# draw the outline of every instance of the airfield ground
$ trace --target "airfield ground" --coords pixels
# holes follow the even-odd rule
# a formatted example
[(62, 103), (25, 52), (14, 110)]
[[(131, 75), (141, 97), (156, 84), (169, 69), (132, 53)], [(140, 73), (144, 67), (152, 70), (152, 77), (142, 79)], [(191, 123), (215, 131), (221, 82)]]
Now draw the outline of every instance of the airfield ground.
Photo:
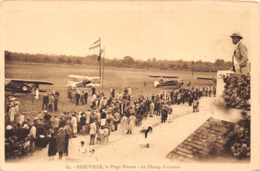
[[(151, 147), (147, 149), (139, 147), (140, 142), (144, 135), (140, 133), (140, 127), (136, 127), (132, 135), (121, 135), (120, 131), (111, 133), (110, 142), (100, 145), (99, 144), (92, 147), (88, 146), (89, 140), (89, 136), (84, 136), (80, 135), (76, 138), (73, 138), (69, 147), (69, 156), (64, 162), (80, 162), (103, 163), (119, 163), (123, 164), (152, 163), (154, 164), (163, 162), (170, 163), (170, 160), (165, 156), (210, 117), (213, 115), (210, 105), (215, 97), (203, 97), (200, 102), (200, 112), (196, 113), (192, 113), (192, 108), (186, 104), (173, 106), (173, 113), (174, 119), (172, 123), (161, 124), (159, 115), (152, 118), (148, 117), (144, 122), (153, 125), (154, 129), (150, 136)], [(15, 78), (28, 79), (45, 80), (53, 82), (54, 86), (41, 86), (40, 89), (44, 89), (50, 92), (55, 90), (60, 92), (59, 107), (58, 115), (64, 111), (69, 112), (77, 111), (81, 110), (85, 111), (89, 106), (77, 106), (69, 102), (67, 98), (67, 89), (65, 86), (68, 80), (67, 75), (73, 74), (93, 76), (98, 75), (98, 68), (79, 65), (56, 65), (50, 64), (6, 63), (5, 68), (5, 72), (6, 78)], [(109, 68), (105, 68), (105, 74), (103, 90), (107, 96), (110, 96), (110, 89), (112, 85), (115, 88), (116, 92), (121, 91), (128, 86), (132, 88), (132, 97), (137, 98), (141, 92), (145, 96), (149, 96), (160, 93), (163, 90), (171, 90), (169, 89), (153, 88), (153, 78), (149, 78), (148, 75), (173, 75), (183, 79), (185, 83), (189, 80), (193, 87), (206, 86), (212, 83), (210, 81), (196, 80), (196, 77), (208, 77), (215, 76), (217, 73), (194, 73), (193, 78), (191, 72), (181, 71), (167, 71), (143, 69)], [(30, 95), (16, 95), (20, 98), (21, 104), (21, 111), (27, 112), (27, 118), (35, 116), (41, 109), (42, 103), (42, 98), (32, 104)], [(14, 160), (7, 160), (7, 162), (30, 163), (48, 162), (47, 147), (39, 151), (36, 151), (33, 155)], [(82, 158), (78, 157), (77, 153), (81, 139), (85, 141), (88, 149), (95, 147), (95, 157), (90, 157)], [(58, 161), (57, 155), (54, 161)], [(146, 81), (146, 86), (143, 85)]]
[[(60, 95), (57, 115), (65, 111), (68, 112), (80, 111), (81, 110), (85, 111), (88, 106), (78, 106), (71, 104), (67, 98), (67, 89), (66, 85), (68, 80), (71, 80), (67, 76), (71, 74), (90, 76), (98, 76), (99, 72), (98, 70), (98, 66), (76, 65), (45, 64), (35, 63), (7, 62), (5, 65), (5, 78), (13, 78), (37, 80), (43, 80), (52, 82), (55, 85), (51, 86), (40, 85), (40, 89), (46, 90), (51, 93), (53, 89), (61, 93)], [(104, 78), (104, 86), (96, 89), (104, 92), (107, 97), (110, 97), (110, 88), (114, 87), (117, 94), (120, 90), (122, 93), (125, 87), (131, 87), (132, 91), (131, 98), (137, 98), (141, 93), (145, 96), (149, 97), (153, 94), (157, 94), (164, 90), (172, 90), (168, 88), (153, 88), (153, 81), (156, 79), (148, 77), (148, 75), (168, 75), (177, 76), (181, 79), (183, 79), (185, 84), (184, 87), (185, 87), (188, 80), (191, 81), (191, 86), (197, 87), (202, 86), (207, 86), (213, 82), (205, 80), (197, 80), (196, 77), (209, 77), (216, 76), (216, 73), (204, 72), (194, 72), (193, 77), (191, 71), (183, 71), (161, 70), (143, 69), (123, 68), (105, 67)], [(42, 96), (39, 97), (39, 100), (34, 103), (31, 102), (31, 95), (21, 95), (17, 94), (16, 96), (20, 97), (21, 105), (21, 111), (28, 113), (27, 117), (32, 117), (40, 111), (42, 107)], [(91, 93), (90, 87), (88, 88), (89, 96)], [(146, 86), (144, 86), (144, 82), (146, 82)]]

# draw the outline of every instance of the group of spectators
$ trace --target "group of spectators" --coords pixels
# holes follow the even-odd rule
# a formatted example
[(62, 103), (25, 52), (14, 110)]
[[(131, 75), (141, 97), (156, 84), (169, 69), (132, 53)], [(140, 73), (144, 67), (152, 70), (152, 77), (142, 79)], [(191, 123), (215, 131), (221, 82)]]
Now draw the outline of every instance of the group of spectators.
[(5, 139), (5, 152), (6, 158), (17, 157), (21, 156), (22, 155), (27, 155), (28, 153), (32, 153), (37, 149), (45, 148), (48, 143), (48, 136), (50, 133), (49, 127), (50, 128), (49, 122), (50, 122), (51, 115), (46, 112), (48, 111), (44, 111), (44, 113), (40, 112), (35, 118), (31, 119), (27, 117), (27, 119), (25, 119), (26, 117), (26, 113), (16, 113), (17, 116), (13, 122), (7, 120), (6, 122)]
[[(172, 122), (172, 109), (171, 105), (178, 105), (187, 102), (191, 105), (193, 101), (197, 100), (204, 95), (211, 95), (206, 88), (195, 88), (185, 89), (183, 88), (170, 91), (163, 91), (157, 95), (153, 95), (150, 97), (145, 97), (142, 95), (135, 99), (131, 99), (131, 89), (127, 86), (124, 90), (122, 95), (115, 97), (115, 90), (111, 87), (111, 93), (109, 98), (105, 97), (103, 93), (95, 91), (91, 99), (91, 105), (86, 111), (72, 112), (64, 112), (59, 115), (55, 114), (51, 114), (52, 110), (46, 110), (46, 103), (45, 96), (43, 97), (44, 111), (41, 112), (32, 119), (26, 117), (24, 113), (17, 115), (20, 103), (16, 102), (17, 98), (12, 97), (10, 108), (7, 110), (9, 116), (13, 116), (12, 112), (15, 111), (14, 118), (10, 119), (6, 123), (5, 145), (7, 158), (17, 154), (18, 155), (26, 154), (45, 147), (49, 144), (48, 154), (51, 160), (58, 152), (60, 160), (64, 155), (68, 155), (69, 138), (77, 137), (77, 134), (90, 135), (90, 146), (98, 143), (102, 144), (109, 141), (109, 136), (112, 132), (120, 130), (121, 134), (132, 134), (134, 126), (139, 126), (142, 124), (142, 120), (155, 115), (157, 116), (161, 116), (161, 122)], [(51, 96), (59, 97), (59, 93), (52, 91)], [(50, 95), (48, 95), (48, 103), (50, 102)], [(215, 95), (214, 91), (211, 92)]]
[(60, 94), (54, 90), (53, 91), (52, 93), (48, 93), (46, 92), (43, 97), (42, 111), (43, 110), (48, 110), (50, 112), (54, 112), (52, 111), (57, 112), (58, 110), (58, 103)]
[(69, 87), (68, 90), (68, 96), (67, 96), (70, 102), (75, 103), (77, 105), (87, 105), (88, 101), (88, 92), (86, 91), (81, 91), (77, 88), (75, 88)]

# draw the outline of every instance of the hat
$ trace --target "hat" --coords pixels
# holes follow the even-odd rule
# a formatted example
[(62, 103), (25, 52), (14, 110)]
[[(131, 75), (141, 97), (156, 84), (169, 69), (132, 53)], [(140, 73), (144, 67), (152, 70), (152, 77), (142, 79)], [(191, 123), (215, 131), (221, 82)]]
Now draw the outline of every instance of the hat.
[(243, 39), (243, 37), (239, 34), (241, 33), (235, 32), (237, 33), (233, 33), (230, 37), (237, 37), (241, 39)]
[(10, 126), (9, 124), (6, 129), (9, 130), (13, 129), (12, 128), (11, 124)]
[(45, 113), (47, 113), (47, 110), (42, 111)]
[(24, 124), (23, 128), (28, 129), (28, 127), (29, 129), (28, 124)]

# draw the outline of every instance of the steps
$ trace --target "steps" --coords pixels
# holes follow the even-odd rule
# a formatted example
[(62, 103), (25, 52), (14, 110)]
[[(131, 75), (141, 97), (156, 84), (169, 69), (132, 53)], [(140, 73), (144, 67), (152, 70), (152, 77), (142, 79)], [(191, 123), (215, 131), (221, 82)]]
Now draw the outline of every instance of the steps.
[(226, 143), (225, 136), (226, 133), (230, 131), (233, 127), (235, 123), (227, 122), (222, 120), (211, 118), (210, 118), (204, 123), (195, 131), (173, 150), (167, 155), (167, 158), (174, 160), (187, 162), (191, 162), (195, 160), (195, 161), (201, 159), (205, 159), (212, 156), (217, 156), (222, 154), (225, 153), (224, 147)]

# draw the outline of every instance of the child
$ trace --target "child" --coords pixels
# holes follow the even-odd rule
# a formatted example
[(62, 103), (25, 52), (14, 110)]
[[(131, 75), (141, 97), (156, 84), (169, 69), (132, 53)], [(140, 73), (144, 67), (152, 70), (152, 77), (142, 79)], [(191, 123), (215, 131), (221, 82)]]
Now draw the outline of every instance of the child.
[(196, 111), (197, 100), (195, 98), (193, 101), (193, 112), (197, 112)]
[(81, 145), (79, 149), (78, 154), (79, 155), (82, 157), (85, 157), (85, 155), (87, 151), (87, 150), (84, 144), (85, 144), (84, 141), (81, 141)]
[(109, 131), (107, 127), (105, 126), (103, 130), (104, 134), (104, 142), (105, 140), (106, 139), (108, 143), (109, 139)]
[(199, 99), (197, 99), (196, 104), (196, 112), (199, 112)]
[(95, 151), (95, 149), (91, 149), (90, 151), (89, 149), (89, 157), (93, 159), (94, 161), (98, 161), (98, 158), (94, 155)]
[(140, 143), (141, 147), (149, 148), (150, 144), (149, 146), (148, 135), (149, 131), (151, 134), (152, 130), (152, 126), (151, 128), (150, 123), (146, 128), (144, 127), (142, 128), (141, 133), (144, 133), (145, 134), (144, 139), (144, 141), (141, 145)]
[(101, 127), (98, 132), (97, 143), (99, 141), (101, 145), (104, 141), (104, 134), (103, 127)]

